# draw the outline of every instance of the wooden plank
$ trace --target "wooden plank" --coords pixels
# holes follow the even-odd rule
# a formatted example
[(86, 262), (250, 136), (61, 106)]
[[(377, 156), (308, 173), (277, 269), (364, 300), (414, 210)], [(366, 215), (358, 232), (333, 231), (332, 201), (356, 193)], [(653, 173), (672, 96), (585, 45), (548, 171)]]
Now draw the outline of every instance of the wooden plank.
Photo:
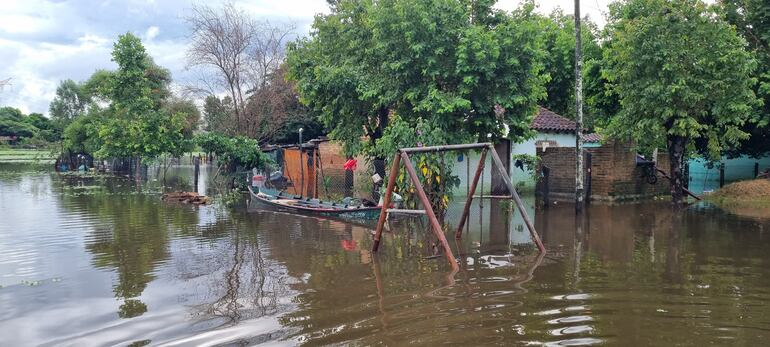
[(383, 229), (391, 199), (395, 185), (396, 175), (397, 177), (400, 167), (400, 153), (396, 153), (394, 157), (390, 172), (388, 179), (388, 184), (386, 188), (385, 196), (383, 198), (383, 202), (375, 233), (374, 241), (371, 252), (376, 253), (380, 243), (382, 231)]
[(399, 209), (387, 209), (387, 212), (390, 213), (395, 213), (414, 214), (425, 214), (427, 213), (423, 210), (400, 209)]
[[(697, 200), (703, 200), (698, 196), (696, 195), (686, 188), (683, 187), (682, 190), (687, 194), (691, 196)], [(665, 178), (669, 180), (671, 180), (670, 176), (664, 171), (656, 167), (656, 170)]]

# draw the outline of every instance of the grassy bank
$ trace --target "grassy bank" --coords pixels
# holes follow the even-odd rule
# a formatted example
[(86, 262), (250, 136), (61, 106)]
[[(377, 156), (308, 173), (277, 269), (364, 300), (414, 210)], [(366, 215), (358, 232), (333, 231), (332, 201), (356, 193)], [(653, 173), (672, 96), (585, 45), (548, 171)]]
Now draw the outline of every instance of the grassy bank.
[(36, 162), (51, 162), (55, 161), (55, 157), (49, 149), (26, 149), (4, 148), (0, 148), (0, 162), (5, 163), (13, 163)]
[(706, 200), (714, 204), (722, 209), (734, 214), (755, 219), (766, 220), (770, 219), (770, 180), (766, 179), (757, 179), (753, 180), (737, 182), (727, 185), (710, 195), (706, 196)]

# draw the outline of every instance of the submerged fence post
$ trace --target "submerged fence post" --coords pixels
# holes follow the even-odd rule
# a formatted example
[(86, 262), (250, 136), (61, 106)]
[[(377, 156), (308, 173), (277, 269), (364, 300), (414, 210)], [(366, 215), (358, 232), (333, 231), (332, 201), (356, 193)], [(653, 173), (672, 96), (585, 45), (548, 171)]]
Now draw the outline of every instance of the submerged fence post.
[(756, 178), (759, 174), (759, 162), (755, 162), (754, 165), (754, 177)]
[(194, 169), (194, 188), (195, 192), (198, 192), (199, 173), (200, 171), (200, 159), (198, 156), (194, 156), (196, 157), (193, 157)]
[(721, 163), (719, 167), (719, 186), (721, 189), (724, 185), (725, 181), (725, 164), (723, 163)]

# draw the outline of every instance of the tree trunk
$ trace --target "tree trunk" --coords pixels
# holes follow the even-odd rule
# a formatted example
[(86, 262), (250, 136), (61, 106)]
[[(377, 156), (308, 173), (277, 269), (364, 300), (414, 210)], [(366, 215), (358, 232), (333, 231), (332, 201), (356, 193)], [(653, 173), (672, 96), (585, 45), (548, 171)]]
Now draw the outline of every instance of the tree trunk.
[(669, 156), (670, 168), (670, 190), (673, 204), (678, 205), (682, 204), (684, 197), (683, 190), (684, 186), (682, 162), (687, 141), (686, 137), (669, 135), (667, 139), (667, 147)]

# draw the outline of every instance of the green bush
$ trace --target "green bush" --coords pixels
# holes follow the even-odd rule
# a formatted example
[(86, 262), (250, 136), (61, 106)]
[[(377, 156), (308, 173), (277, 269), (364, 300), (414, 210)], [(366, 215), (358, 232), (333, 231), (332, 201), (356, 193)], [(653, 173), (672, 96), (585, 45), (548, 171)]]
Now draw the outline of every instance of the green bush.
[(206, 133), (196, 137), (196, 143), (204, 151), (208, 153), (214, 153), (224, 166), (229, 166), (233, 171), (236, 167), (253, 168), (261, 169), (272, 163), (271, 159), (262, 153), (256, 140), (240, 136), (231, 137), (216, 133)]

